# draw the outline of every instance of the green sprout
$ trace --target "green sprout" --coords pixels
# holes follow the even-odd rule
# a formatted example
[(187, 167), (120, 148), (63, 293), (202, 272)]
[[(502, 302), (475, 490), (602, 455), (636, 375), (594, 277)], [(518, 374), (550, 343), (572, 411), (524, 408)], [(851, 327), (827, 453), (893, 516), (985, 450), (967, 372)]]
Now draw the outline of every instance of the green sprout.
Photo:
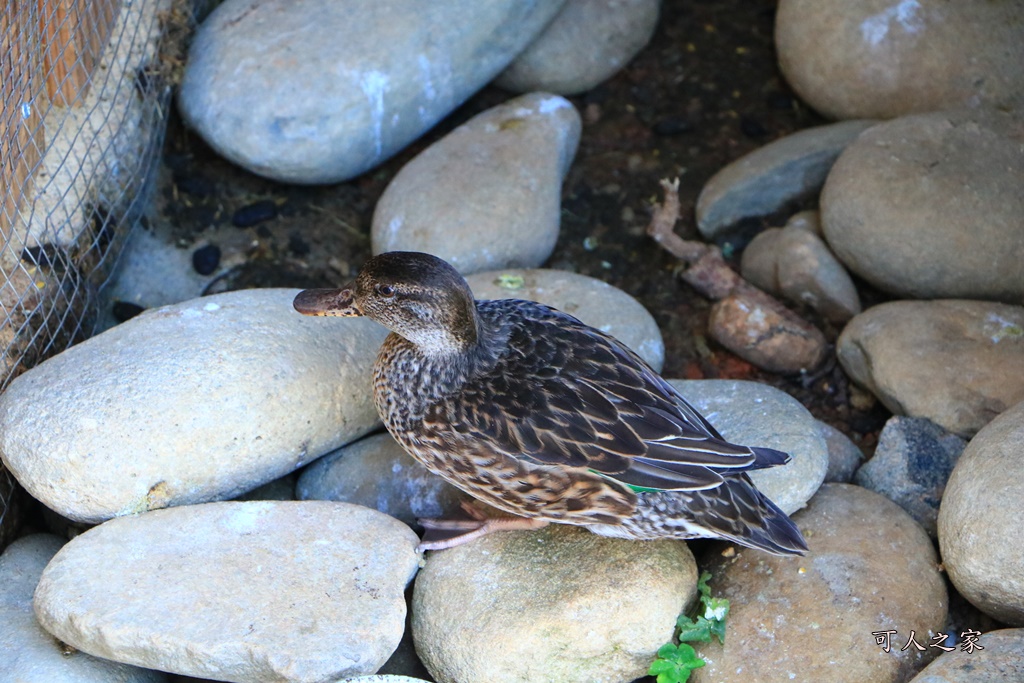
[(726, 626), (725, 621), (729, 611), (729, 599), (712, 597), (708, 581), (711, 577), (710, 572), (703, 572), (698, 582), (699, 600), (689, 616), (684, 613), (678, 617), (675, 641), (679, 641), (679, 645), (670, 642), (660, 648), (648, 672), (652, 676), (656, 676), (657, 683), (686, 683), (692, 670), (704, 666), (706, 662), (697, 656), (695, 650), (685, 642), (710, 642), (714, 635), (724, 646), (725, 630)]

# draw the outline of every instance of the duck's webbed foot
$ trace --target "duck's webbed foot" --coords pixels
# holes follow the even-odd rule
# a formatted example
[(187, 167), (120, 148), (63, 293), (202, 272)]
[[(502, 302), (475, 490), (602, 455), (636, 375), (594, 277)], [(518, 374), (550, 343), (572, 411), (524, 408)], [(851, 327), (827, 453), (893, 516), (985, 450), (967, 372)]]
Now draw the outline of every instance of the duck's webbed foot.
[(493, 532), (512, 530), (533, 530), (542, 528), (548, 524), (547, 520), (512, 516), (488, 517), (470, 502), (463, 502), (461, 506), (463, 511), (469, 515), (471, 519), (422, 519), (418, 520), (425, 530), (423, 538), (417, 548), (418, 551), (447, 549), (476, 539)]

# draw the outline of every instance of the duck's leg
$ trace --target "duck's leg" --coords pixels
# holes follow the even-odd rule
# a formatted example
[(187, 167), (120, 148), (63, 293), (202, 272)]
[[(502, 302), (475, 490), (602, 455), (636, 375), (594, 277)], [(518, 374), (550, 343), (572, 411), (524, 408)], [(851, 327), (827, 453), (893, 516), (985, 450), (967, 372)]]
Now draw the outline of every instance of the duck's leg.
[(548, 524), (546, 520), (513, 516), (488, 517), (470, 502), (463, 502), (461, 508), (472, 518), (467, 520), (435, 519), (421, 519), (417, 521), (426, 529), (423, 539), (417, 549), (421, 551), (447, 549), (470, 541), (496, 531), (521, 530), (534, 530), (542, 528)]

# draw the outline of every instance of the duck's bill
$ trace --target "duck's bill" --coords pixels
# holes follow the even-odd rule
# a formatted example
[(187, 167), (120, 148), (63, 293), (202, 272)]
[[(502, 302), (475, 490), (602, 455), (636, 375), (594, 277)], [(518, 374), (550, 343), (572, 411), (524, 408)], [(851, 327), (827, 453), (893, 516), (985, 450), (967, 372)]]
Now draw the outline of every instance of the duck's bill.
[(294, 299), (293, 306), (300, 314), (311, 316), (351, 317), (361, 316), (364, 314), (354, 302), (354, 288), (349, 287), (342, 289), (310, 289), (301, 291)]

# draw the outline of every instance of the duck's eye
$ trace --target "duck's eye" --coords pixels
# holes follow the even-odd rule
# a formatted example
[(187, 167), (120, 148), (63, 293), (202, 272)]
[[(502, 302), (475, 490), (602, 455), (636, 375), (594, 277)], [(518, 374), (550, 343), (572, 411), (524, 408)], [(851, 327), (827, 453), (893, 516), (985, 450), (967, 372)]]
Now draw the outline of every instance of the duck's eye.
[(396, 291), (394, 287), (390, 285), (377, 285), (376, 290), (377, 294), (384, 298), (394, 298)]

